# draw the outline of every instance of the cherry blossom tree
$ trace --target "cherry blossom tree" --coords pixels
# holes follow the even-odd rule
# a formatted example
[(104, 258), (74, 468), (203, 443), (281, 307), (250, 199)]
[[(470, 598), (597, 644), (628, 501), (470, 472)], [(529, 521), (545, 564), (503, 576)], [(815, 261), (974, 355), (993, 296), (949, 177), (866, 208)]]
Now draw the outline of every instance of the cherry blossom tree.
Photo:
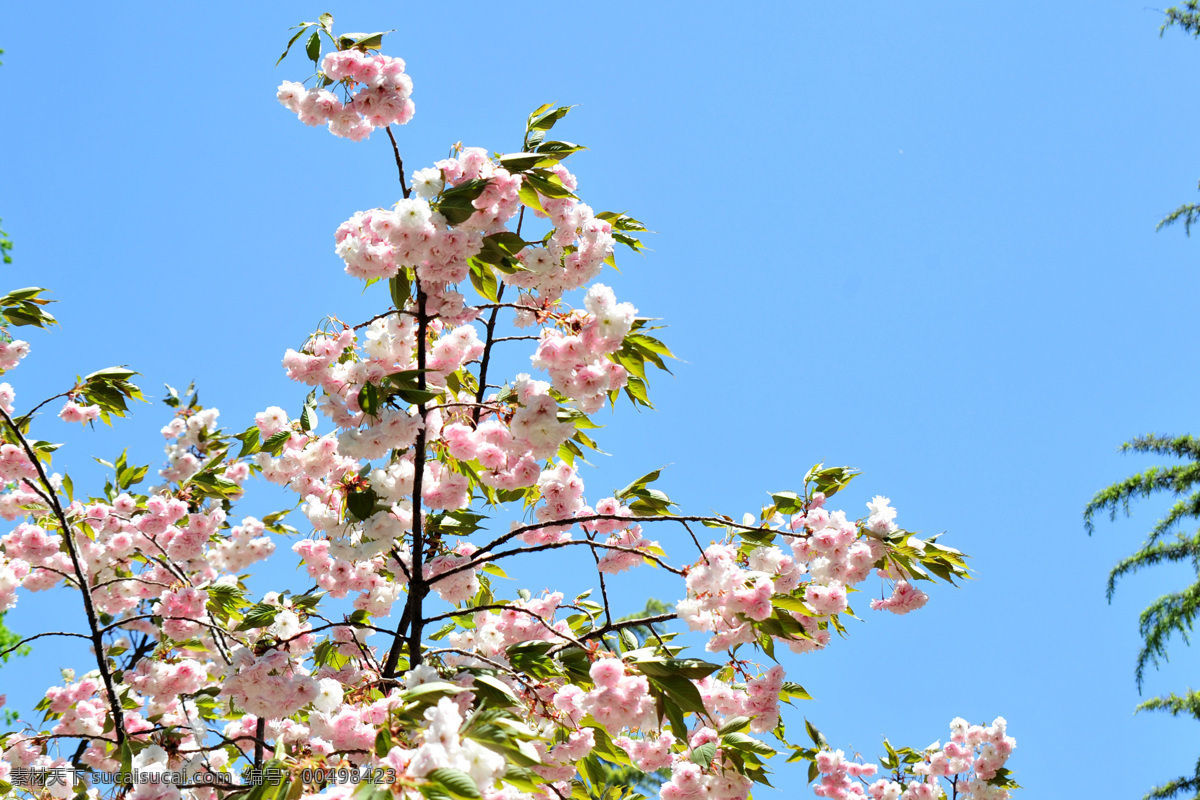
[[(807, 762), (816, 795), (841, 798), (1005, 798), (1016, 785), (1004, 765), (1015, 745), (1002, 718), (983, 726), (955, 719), (945, 746), (892, 748), (875, 764), (833, 750), (811, 722), (797, 744), (781, 720), (781, 704), (809, 698), (785, 673), (785, 661), (829, 646), (865, 581), (883, 581), (884, 597), (855, 605), (904, 615), (929, 601), (918, 584), (967, 576), (963, 553), (900, 528), (888, 499), (877, 495), (859, 519), (831, 501), (857, 474), (848, 468), (815, 465), (793, 491), (775, 491), (756, 515), (687, 514), (673, 503), (652, 471), (609, 496), (586, 496), (583, 468), (604, 405), (650, 406), (650, 376), (674, 358), (654, 324), (597, 279), (622, 247), (637, 252), (646, 228), (629, 214), (593, 211), (565, 163), (581, 146), (550, 137), (570, 108), (543, 105), (526, 118), (521, 152), (501, 154), (470, 146), (408, 175), (393, 129), (413, 118), (412, 83), (400, 58), (381, 54), (383, 34), (336, 34), (328, 14), (299, 27), (283, 56), (301, 39), (316, 74), (278, 87), (278, 101), (301, 121), (352, 141), (388, 136), (400, 185), (396, 205), (359, 211), (337, 228), (333, 242), (347, 274), (380, 297), (381, 313), (352, 325), (332, 316), (282, 363), (290, 378), (310, 389), (296, 417), (275, 406), (230, 431), (191, 392), (169, 392), (166, 457), (158, 486), (144, 486), (151, 467), (116, 458), (103, 490), (85, 492), (51, 466), (56, 446), (35, 437), (38, 412), (54, 401), (65, 421), (111, 423), (142, 397), (132, 370), (118, 366), (91, 373), (61, 393), (20, 412), (13, 386), (1, 383), (0, 515), (18, 524), (0, 539), (0, 612), (15, 605), (21, 593), (60, 587), (79, 603), (76, 630), (42, 630), (24, 641), (63, 636), (86, 641), (95, 660), (71, 670), (36, 703), (43, 721), (0, 736), (0, 795), (176, 800), (423, 797), (430, 800), (623, 799), (642, 795), (608, 779), (616, 769), (664, 776), (658, 793), (665, 800), (747, 798), (758, 783), (768, 787), (771, 760)], [(506, 564), (542, 559), (552, 551), (572, 555), (595, 576), (593, 593), (501, 593)], [(627, 570), (654, 570), (674, 580), (673, 602), (631, 617), (616, 616), (606, 581)], [(298, 561), (311, 588), (286, 587), (255, 597), (244, 573), (267, 559)], [(259, 480), (294, 491), (299, 511), (238, 518), (234, 507)], [(9, 325), (50, 326), (43, 290), (30, 287), (0, 298)], [(497, 350), (524, 347), (530, 352), (528, 373), (497, 375)], [(0, 345), (0, 369), (12, 370), (31, 348), (7, 333)]]

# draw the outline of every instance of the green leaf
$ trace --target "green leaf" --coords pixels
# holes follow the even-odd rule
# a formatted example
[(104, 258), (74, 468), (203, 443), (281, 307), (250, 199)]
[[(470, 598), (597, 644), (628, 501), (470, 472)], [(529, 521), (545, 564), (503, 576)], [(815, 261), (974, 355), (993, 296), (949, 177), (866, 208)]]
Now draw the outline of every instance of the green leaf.
[(429, 402), (436, 399), (441, 396), (441, 392), (426, 389), (408, 388), (404, 388), (395, 390), (395, 395), (412, 404), (418, 405)]
[(439, 787), (443, 789), (453, 797), (463, 800), (479, 800), (481, 795), (473, 779), (467, 774), (452, 768), (439, 768), (430, 773), (425, 777)]
[(253, 425), (248, 428), (241, 434), (235, 438), (242, 442), (242, 446), (237, 456), (239, 459), (258, 452), (261, 448), (261, 432), (257, 426)]
[(281, 609), (280, 607), (259, 602), (255, 604), (246, 612), (241, 623), (235, 630), (242, 631), (271, 626)]
[(292, 47), (304, 33), (308, 26), (307, 24), (300, 26), (300, 30), (289, 40), (283, 52), (278, 59), (275, 66), (278, 66), (287, 55)]
[(397, 276), (389, 279), (389, 290), (394, 307), (398, 310), (403, 310), (406, 304), (411, 297), (411, 285), (407, 276), (407, 272), (402, 270)]
[(312, 431), (316, 427), (318, 422), (316, 391), (314, 388), (306, 398), (300, 418), (301, 429), (306, 432)]
[(261, 445), (261, 451), (269, 453), (277, 458), (280, 455), (286, 443), (291, 437), (293, 431), (286, 429), (273, 434)]
[(596, 214), (596, 217), (608, 222), (614, 230), (644, 232), (647, 230), (644, 224), (626, 214), (606, 211)]
[(829, 746), (827, 741), (821, 732), (809, 721), (805, 718), (805, 724), (808, 734), (813, 742), (820, 748), (824, 748)]
[(210, 472), (201, 472), (191, 477), (185, 484), (193, 489), (193, 493), (198, 496), (219, 499), (230, 499), (242, 494), (242, 488), (236, 483), (228, 479)]
[(753, 718), (746, 716), (736, 716), (728, 719), (719, 729), (718, 733), (723, 736), (735, 732), (739, 732), (748, 727)]
[(664, 676), (662, 677), (648, 677), (650, 683), (665, 692), (670, 700), (675, 702), (682, 711), (703, 715), (707, 714), (702, 698), (698, 690), (691, 681), (680, 676)]
[(655, 657), (633, 662), (638, 670), (649, 677), (662, 678), (676, 676), (691, 680), (700, 680), (719, 669), (719, 665), (696, 659), (683, 659)]
[(541, 143), (538, 147), (536, 151), (538, 155), (552, 158), (556, 161), (559, 161), (574, 153), (588, 148), (568, 142), (559, 141), (550, 141)]
[(789, 698), (805, 700), (813, 700), (812, 696), (800, 684), (792, 682), (785, 682), (781, 689), (781, 694), (785, 695)]
[(511, 272), (514, 268), (511, 263), (519, 252), (528, 244), (515, 234), (509, 231), (504, 231), (484, 237), (482, 249), (474, 258), (485, 263), (495, 265), (507, 272)]
[(487, 187), (488, 179), (477, 179), (468, 181), (444, 191), (435, 205), (435, 209), (444, 216), (449, 223), (453, 225), (461, 224), (474, 214), (477, 209), (473, 205), (473, 201), (479, 197)]
[(19, 301), (35, 299), (39, 293), (49, 290), (38, 287), (27, 287), (21, 289), (10, 291), (0, 299), (0, 305), (10, 305)]
[(544, 166), (548, 163), (553, 164), (554, 160), (538, 153), (521, 152), (502, 155), (498, 158), (499, 164), (511, 173), (520, 173), (539, 166)]
[(383, 31), (385, 32), (365, 33), (357, 32), (344, 34), (338, 37), (338, 46), (340, 50), (344, 50), (355, 48), (362, 50), (376, 50), (380, 49), (383, 36), (394, 31)]
[(744, 733), (738, 732), (732, 732), (724, 737), (723, 742), (724, 746), (734, 749), (752, 752), (758, 755), (769, 757), (776, 755), (776, 751), (768, 745)]
[(311, 61), (319, 67), (321, 51), (321, 46), (320, 33), (317, 31), (313, 31), (306, 44), (306, 54)]
[(524, 174), (523, 179), (523, 187), (528, 186), (544, 197), (553, 198), (561, 198), (576, 197), (573, 193), (562, 185), (561, 180), (553, 173), (543, 170), (538, 170)]
[(772, 499), (778, 511), (783, 514), (793, 514), (798, 513), (803, 510), (803, 499), (794, 492), (790, 491), (779, 492), (771, 493)]
[(378, 388), (374, 384), (366, 383), (360, 390), (357, 397), (358, 403), (364, 414), (377, 417), (380, 405), (380, 401)]
[(90, 383), (96, 381), (102, 382), (125, 381), (134, 376), (140, 374), (125, 367), (118, 366), (98, 370), (88, 375), (83, 379), (84, 383)]
[(716, 742), (711, 741), (693, 749), (689, 758), (692, 762), (701, 766), (705, 769), (708, 769), (714, 759), (717, 746)]
[(375, 754), (380, 758), (385, 757), (392, 748), (393, 743), (390, 731), (385, 727), (381, 727), (377, 734), (375, 744)]
[(364, 491), (354, 492), (347, 494), (345, 500), (346, 508), (358, 521), (365, 521), (373, 515), (379, 499), (374, 490), (369, 488)]
[(566, 116), (573, 106), (555, 107), (551, 104), (545, 104), (533, 112), (528, 119), (526, 127), (527, 131), (548, 131), (554, 126), (556, 122)]
[(491, 267), (475, 258), (469, 260), (471, 282), (478, 294), (491, 302), (498, 302), (498, 291), (499, 283)]
[(658, 480), (661, 474), (662, 468), (660, 468), (642, 476), (629, 484), (614, 495), (618, 499), (623, 500), (632, 495), (637, 490), (643, 488), (648, 484)]
[(507, 706), (515, 706), (519, 704), (519, 700), (508, 685), (499, 679), (489, 674), (477, 674), (474, 680), (474, 691), (482, 696), (488, 697), (492, 702)]
[(817, 464), (805, 475), (805, 483), (814, 482), (816, 491), (824, 493), (828, 497), (844, 488), (859, 472), (849, 467), (839, 467), (823, 468), (823, 464)]
[(541, 203), (537, 192), (529, 185), (522, 183), (519, 193), (519, 197), (524, 205), (531, 208), (536, 211), (544, 213), (544, 209)]

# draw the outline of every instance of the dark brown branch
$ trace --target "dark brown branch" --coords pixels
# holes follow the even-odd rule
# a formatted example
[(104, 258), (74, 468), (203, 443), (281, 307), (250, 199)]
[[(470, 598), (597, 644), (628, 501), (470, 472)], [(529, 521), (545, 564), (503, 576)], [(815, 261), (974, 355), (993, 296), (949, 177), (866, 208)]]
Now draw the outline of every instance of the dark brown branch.
[(265, 746), (266, 722), (265, 718), (259, 717), (256, 722), (254, 757), (254, 764), (257, 769), (262, 766)]
[[(388, 679), (394, 678), (404, 637), (403, 626), (408, 625), (408, 652), (410, 670), (421, 662), (421, 636), (423, 631), (422, 604), (426, 589), (423, 570), (424, 556), (424, 542), (422, 526), (422, 485), (426, 456), (427, 404), (423, 402), (418, 405), (420, 423), (413, 451), (414, 469), (412, 499), (412, 570), (407, 603), (382, 672), (382, 677)], [(426, 313), (426, 296), (418, 278), (415, 282), (416, 291), (417, 325), (416, 345), (417, 351), (418, 389), (426, 390), (426, 359), (428, 320)]]
[(77, 544), (74, 540), (74, 534), (42, 464), (26, 439), (7, 412), (0, 408), (0, 414), (12, 430), (38, 474), (39, 478), (47, 493), (37, 492), (50, 506), (59, 523), (80, 588), (99, 670), (113, 715), (114, 725), (118, 745), (123, 744), (126, 737), (123, 712), (104, 653), (103, 641), (86, 574), (79, 556)]
[(54, 395), (44, 400), (20, 417), (14, 421), (16, 425), (20, 426), (25, 424), (32, 419), (33, 415), (44, 406), (57, 399), (67, 397), (80, 387), (78, 386), (71, 390)]
[[(478, 378), (478, 387), (475, 400), (476, 404), (482, 404), (487, 386), (487, 375), (492, 348), (495, 343), (495, 329), (503, 294), (506, 287), (506, 283), (500, 282), (496, 295), (496, 302), (486, 324), (484, 351), (481, 357)], [(516, 234), (519, 238), (523, 222), (525, 208), (522, 204), (518, 220)], [(473, 413), (473, 422), (477, 425), (480, 418), (480, 409), (477, 408)]]
[(331, 622), (327, 624), (315, 627), (308, 630), (287, 638), (279, 640), (266, 649), (275, 649), (288, 644), (307, 635), (317, 633), (325, 630), (337, 628), (348, 628), (366, 630), (381, 633), (390, 634), (394, 632), (390, 630), (368, 624), (346, 621), (340, 622)]
[(651, 627), (655, 623), (671, 621), (678, 618), (677, 614), (675, 612), (633, 619), (613, 621), (582, 636), (581, 639), (585, 641), (592, 638), (601, 637), (608, 633), (625, 628), (643, 626)]

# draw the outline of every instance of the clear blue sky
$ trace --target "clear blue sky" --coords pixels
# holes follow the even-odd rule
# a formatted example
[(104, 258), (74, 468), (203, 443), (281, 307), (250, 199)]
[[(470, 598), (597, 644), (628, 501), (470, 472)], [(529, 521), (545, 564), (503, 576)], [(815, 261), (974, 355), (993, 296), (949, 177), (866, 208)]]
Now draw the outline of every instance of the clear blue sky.
[[(63, 329), (31, 336), (35, 354), (12, 377), (21, 404), (60, 389), (75, 375), (120, 362), (141, 370), (147, 389), (194, 380), (228, 426), (240, 429), (271, 403), (298, 410), (304, 392), (285, 381), (278, 360), (327, 314), (363, 320), (386, 301), (359, 292), (332, 252), (333, 229), (354, 211), (395, 201), (395, 174), (385, 136), (358, 146), (301, 125), (274, 101), (276, 84), (308, 75), (299, 58), (273, 68), (290, 25), (329, 9), (341, 30), (391, 30), (384, 51), (408, 60), (418, 114), (398, 135), (408, 165), (419, 168), (443, 157), (452, 143), (516, 150), (525, 113), (547, 100), (580, 105), (562, 124), (562, 136), (591, 147), (573, 160), (585, 201), (645, 219), (653, 251), (605, 277), (621, 298), (671, 325), (664, 337), (684, 361), (651, 385), (659, 409), (641, 415), (621, 407), (599, 439), (609, 453), (588, 477), (592, 495), (669, 462), (663, 486), (688, 509), (741, 512), (761, 505), (764, 490), (795, 487), (813, 461), (853, 464), (865, 473), (840, 500), (856, 515), (873, 493), (891, 496), (904, 526), (944, 537), (973, 556), (979, 579), (958, 590), (939, 586), (926, 610), (903, 618), (871, 613), (825, 653), (790, 659), (790, 673), (818, 698), (803, 709), (836, 744), (877, 756), (882, 735), (920, 747), (946, 735), (949, 719), (1007, 717), (1020, 746), (1011, 764), (1029, 797), (1131, 797), (1195, 764), (1197, 725), (1150, 715), (1133, 717), (1137, 611), (1187, 576), (1164, 570), (1130, 581), (1107, 606), (1102, 589), (1109, 565), (1137, 546), (1161, 505), (1085, 537), (1080, 512), (1094, 491), (1148, 463), (1115, 453), (1135, 433), (1200, 431), (1196, 330), (1200, 243), (1153, 227), (1162, 214), (1194, 196), (1200, 165), (1188, 143), (1200, 120), (1191, 80), (1200, 45), (1177, 33), (1158, 38), (1159, 14), (1139, 2), (857, 4), (807, 1), (771, 3), (563, 3), (552, 7), (394, 3), (9, 4), (3, 26), (0, 216), (18, 245), (4, 285), (52, 287)], [(157, 457), (167, 410), (158, 404), (118, 430), (83, 435), (47, 421), (44, 438), (72, 437), (61, 458), (82, 483), (91, 455), (110, 456), (128, 441), (143, 462)], [(26, 632), (58, 620), (69, 595), (24, 596), (10, 623)], [(0, 690), (14, 699), (44, 690), (54, 675), (28, 661), (0, 670)], [(1169, 668), (1149, 676), (1147, 695), (1193, 684), (1198, 653), (1178, 646)], [(620, 590), (631, 608), (647, 584), (627, 579)]]

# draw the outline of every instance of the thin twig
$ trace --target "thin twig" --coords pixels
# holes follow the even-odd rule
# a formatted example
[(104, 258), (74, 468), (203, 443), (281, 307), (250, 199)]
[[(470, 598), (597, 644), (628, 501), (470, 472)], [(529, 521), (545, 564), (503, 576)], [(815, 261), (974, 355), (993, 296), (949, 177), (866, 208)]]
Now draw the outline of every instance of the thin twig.
[(399, 178), (404, 198), (408, 199), (411, 193), (410, 189), (406, 183), (403, 162), (394, 136), (389, 125), (385, 129), (393, 147), (394, 155), (399, 174)]
[(684, 570), (673, 567), (658, 556), (633, 547), (583, 540), (568, 540), (518, 548), (497, 553), (487, 552), (464, 563), (455, 566), (439, 574), (428, 582), (432, 584), (463, 571), (472, 570), (482, 564), (517, 555), (556, 549), (573, 546), (592, 546), (612, 551), (631, 553), (652, 561), (669, 572), (681, 576), (685, 575)]
[(92, 642), (91, 636), (70, 632), (44, 632), (27, 637), (19, 641), (14, 645), (0, 652), (0, 658), (2, 658), (18, 649), (27, 643), (46, 636), (59, 636), (81, 638)]
[[(487, 386), (487, 374), (493, 346), (496, 342), (495, 335), (495, 328), (504, 291), (506, 284), (501, 281), (498, 287), (496, 295), (496, 303), (492, 310), (486, 325), (486, 330), (484, 350), (480, 360), (478, 379), (478, 387), (475, 399), (476, 403), (482, 403)], [(522, 205), (518, 219), (516, 235), (520, 236), (526, 206)], [(478, 424), (480, 417), (480, 410), (476, 409), (473, 414), (473, 421)]]
[[(543, 521), (515, 528), (485, 545), (481, 546), (480, 550), (491, 550), (525, 533), (549, 527), (573, 525), (597, 521), (616, 521), (625, 522), (630, 525), (652, 522), (676, 522), (682, 524), (689, 522), (713, 523), (721, 526), (745, 531), (760, 532), (768, 529), (756, 526), (744, 525), (722, 517), (712, 516), (690, 516), (668, 515), (640, 516), (624, 516), (607, 514), (592, 514), (565, 519)], [(793, 535), (783, 531), (769, 530), (771, 532), (783, 535)]]

